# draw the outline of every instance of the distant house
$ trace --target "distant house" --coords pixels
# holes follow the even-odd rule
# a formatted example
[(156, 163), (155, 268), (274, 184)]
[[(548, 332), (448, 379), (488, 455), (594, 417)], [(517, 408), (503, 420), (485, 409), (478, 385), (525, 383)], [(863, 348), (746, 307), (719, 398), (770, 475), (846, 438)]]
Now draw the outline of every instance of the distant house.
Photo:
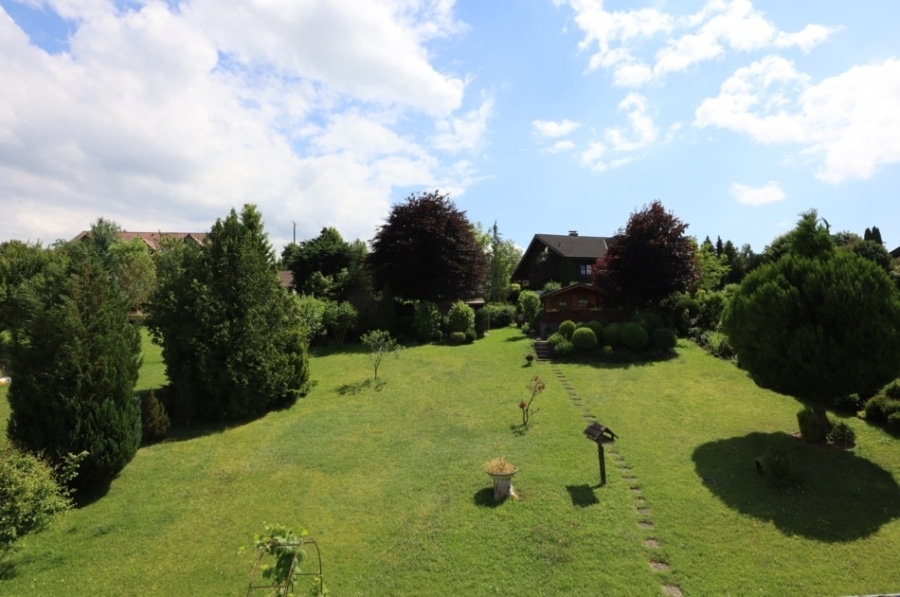
[(897, 259), (900, 258), (900, 247), (898, 247), (891, 251), (890, 250), (890, 254), (893, 258)]
[(536, 234), (527, 248), (511, 276), (511, 281), (531, 290), (539, 290), (545, 286), (547, 282), (554, 281), (564, 286), (574, 283), (590, 283), (592, 267), (596, 260), (605, 256), (611, 237), (580, 236), (577, 231), (571, 231), (566, 235)]
[[(161, 238), (166, 237), (191, 243), (200, 244), (204, 243), (208, 235), (207, 233), (190, 232), (186, 233), (178, 232), (132, 232), (122, 231), (120, 234), (120, 239), (126, 242), (130, 242), (136, 239), (140, 239), (153, 252), (158, 252), (161, 248)], [(83, 231), (71, 240), (76, 241), (81, 240), (92, 233), (89, 231)]]

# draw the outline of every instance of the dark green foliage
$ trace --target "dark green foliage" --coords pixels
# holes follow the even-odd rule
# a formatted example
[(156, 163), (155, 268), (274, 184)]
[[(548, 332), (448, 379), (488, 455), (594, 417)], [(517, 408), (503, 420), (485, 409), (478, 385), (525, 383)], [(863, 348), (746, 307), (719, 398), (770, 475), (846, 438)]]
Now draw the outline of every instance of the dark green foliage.
[(365, 244), (358, 240), (353, 243), (347, 243), (335, 228), (325, 227), (318, 237), (296, 244), (292, 243), (286, 246), (282, 253), (285, 268), (292, 271), (294, 287), (298, 292), (315, 296), (319, 298), (340, 301), (348, 300), (360, 290), (369, 292), (371, 284), (365, 266), (367, 252)]
[(10, 445), (0, 446), (0, 563), (5, 555), (10, 551), (17, 540), (27, 534), (40, 531), (48, 525), (54, 515), (68, 509), (71, 505), (68, 491), (58, 483), (54, 476), (53, 469), (48, 463), (30, 454), (16, 449)]
[(482, 310), (486, 312), (490, 318), (490, 325), (491, 329), (504, 328), (509, 326), (515, 321), (516, 307), (513, 305), (502, 303), (488, 303)]
[(665, 352), (673, 350), (677, 343), (677, 337), (674, 331), (669, 328), (656, 328), (651, 334), (650, 340), (652, 348), (658, 351)]
[(596, 336), (590, 328), (585, 327), (576, 329), (571, 336), (571, 341), (577, 351), (590, 351), (596, 349), (598, 345), (598, 341)]
[(637, 350), (645, 348), (648, 344), (649, 340), (649, 336), (646, 329), (640, 324), (635, 322), (628, 322), (621, 325), (619, 334), (622, 344), (629, 348)]
[(490, 327), (490, 314), (483, 308), (479, 308), (475, 313), (475, 332), (477, 338), (483, 338)]
[(438, 307), (433, 303), (429, 301), (416, 301), (413, 323), (413, 334), (417, 341), (425, 343), (438, 341), (442, 338), (441, 327), (442, 318)]
[(554, 354), (560, 357), (565, 357), (574, 354), (576, 350), (574, 344), (569, 340), (564, 338), (557, 343), (553, 347)]
[(464, 333), (465, 337), (465, 343), (469, 344), (473, 343), (477, 338), (477, 334), (475, 330), (471, 328)]
[(513, 305), (517, 304), (519, 295), (522, 289), (520, 284), (516, 283), (511, 283), (509, 286), (509, 293), (507, 297), (507, 301)]
[(879, 245), (883, 245), (882, 237), (880, 231), (876, 225), (871, 228), (865, 228), (863, 240), (873, 242)]
[(900, 366), (900, 297), (886, 273), (873, 263), (848, 251), (834, 249), (826, 229), (817, 225), (815, 212), (803, 216), (796, 230), (789, 235), (790, 243), (780, 260), (760, 267), (745, 278), (738, 292), (731, 298), (723, 316), (722, 325), (741, 362), (760, 386), (823, 405), (832, 403), (838, 397), (853, 393), (866, 394), (895, 378)]
[(447, 328), (449, 332), (460, 332), (465, 333), (471, 330), (474, 332), (475, 318), (474, 310), (468, 305), (460, 300), (450, 306), (447, 316)]
[(548, 345), (553, 349), (562, 341), (566, 340), (565, 336), (557, 332), (555, 332), (548, 337), (547, 340)]
[(759, 471), (773, 488), (780, 490), (786, 490), (799, 486), (802, 482), (799, 465), (795, 455), (782, 450), (770, 449), (757, 460)]
[(661, 202), (655, 201), (640, 211), (632, 213), (626, 226), (612, 241), (606, 253), (594, 266), (594, 284), (606, 290), (610, 303), (630, 310), (657, 305), (664, 298), (675, 292), (686, 292), (691, 286), (695, 277), (695, 241), (684, 234), (688, 226), (663, 208)]
[(636, 322), (641, 324), (650, 335), (655, 330), (659, 328), (664, 327), (665, 323), (663, 317), (658, 313), (651, 311), (643, 311), (636, 313), (633, 319)]
[(461, 345), (466, 343), (466, 336), (465, 332), (459, 331), (453, 331), (448, 336), (448, 342), (452, 345)]
[(600, 336), (598, 339), (600, 346), (609, 346), (615, 349), (621, 346), (621, 330), (622, 324), (618, 323), (612, 323), (603, 327)]
[(871, 261), (887, 272), (891, 272), (892, 266), (892, 257), (884, 245), (869, 240), (865, 240), (852, 245), (851, 249), (853, 253)]
[(880, 425), (893, 432), (900, 432), (900, 389), (900, 384), (894, 382), (872, 397), (866, 402), (864, 407), (866, 420), (875, 424)]
[(159, 261), (159, 287), (153, 298), (148, 326), (155, 342), (160, 343), (173, 393), (169, 415), (186, 425), (193, 420), (243, 420), (260, 416), (273, 409), (289, 406), (306, 391), (308, 376), (307, 346), (309, 334), (296, 301), (279, 284), (275, 257), (263, 228), (261, 215), (253, 205), (246, 205), (239, 216), (233, 208), (227, 218), (216, 222), (202, 247), (193, 247), (182, 243), (163, 252)]
[(856, 440), (856, 435), (852, 428), (843, 421), (839, 421), (832, 424), (827, 436), (828, 441), (836, 445), (849, 447), (854, 445)]
[(559, 324), (558, 331), (565, 339), (571, 339), (573, 334), (576, 329), (576, 325), (572, 320), (567, 320)]
[(726, 291), (710, 291), (708, 292), (697, 292), (697, 299), (699, 306), (699, 310), (692, 326), (705, 330), (715, 330), (719, 328), (719, 324), (727, 302)]
[(141, 439), (139, 403), (133, 392), (140, 365), (140, 339), (138, 330), (128, 322), (128, 308), (112, 272), (103, 265), (109, 259), (92, 239), (81, 243), (64, 245), (54, 251), (52, 262), (17, 290), (17, 307), (24, 316), (17, 320), (11, 330), (10, 373), (14, 380), (8, 395), (11, 411), (8, 423), (8, 436), (18, 448), (31, 452), (46, 454), (55, 465), (68, 453), (88, 452), (72, 485), (76, 489), (102, 485), (113, 479), (134, 456)]
[(598, 340), (599, 341), (603, 327), (602, 323), (599, 321), (591, 321), (587, 323), (587, 327), (591, 329), (594, 333)]
[(821, 420), (812, 409), (806, 407), (797, 412), (797, 417), (800, 433), (804, 440), (810, 443), (821, 443), (825, 441), (829, 430), (828, 424), (823, 424)]
[(463, 212), (456, 209), (447, 195), (433, 192), (409, 197), (405, 202), (394, 206), (385, 224), (379, 229), (371, 243), (372, 249), (369, 259), (376, 287), (381, 288), (388, 284), (394, 296), (410, 300), (428, 300), (436, 302), (477, 296), (483, 288), (488, 266), (487, 259), (476, 239), (471, 225)]
[(155, 392), (152, 390), (141, 395), (142, 444), (147, 445), (157, 443), (166, 438), (170, 425), (170, 420), (164, 406), (160, 400), (156, 397)]

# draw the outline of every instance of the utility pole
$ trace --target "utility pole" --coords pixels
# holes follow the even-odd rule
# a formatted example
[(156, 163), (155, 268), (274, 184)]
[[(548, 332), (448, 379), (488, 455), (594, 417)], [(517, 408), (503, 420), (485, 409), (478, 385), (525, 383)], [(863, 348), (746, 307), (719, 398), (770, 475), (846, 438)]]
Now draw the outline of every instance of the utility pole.
[(292, 221), (293, 227), (293, 243), (296, 244), (296, 225), (297, 225), (295, 221)]

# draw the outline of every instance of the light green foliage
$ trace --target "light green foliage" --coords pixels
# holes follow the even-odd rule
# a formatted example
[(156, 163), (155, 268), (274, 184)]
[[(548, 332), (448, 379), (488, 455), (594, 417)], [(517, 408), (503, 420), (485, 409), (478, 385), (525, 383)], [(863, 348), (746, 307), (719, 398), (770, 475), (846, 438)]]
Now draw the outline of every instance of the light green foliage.
[(325, 333), (326, 329), (326, 313), (328, 302), (312, 295), (301, 294), (303, 295), (292, 295), (292, 300), (297, 306), (299, 318), (303, 323), (303, 329), (307, 335), (306, 338), (307, 342), (311, 342), (317, 339)]
[(713, 291), (719, 289), (723, 281), (731, 269), (728, 263), (728, 256), (724, 254), (717, 255), (716, 251), (712, 243), (707, 238), (700, 246), (698, 251), (695, 253), (696, 261), (697, 278), (695, 284), (696, 290)]
[(573, 334), (576, 329), (576, 325), (574, 321), (566, 320), (561, 322), (558, 328), (558, 333), (567, 339), (571, 339)]
[(787, 235), (787, 246), (778, 260), (760, 267), (747, 276), (725, 309), (722, 326), (742, 365), (761, 386), (813, 402), (821, 419), (824, 415), (824, 406), (839, 397), (855, 393), (870, 394), (896, 377), (900, 364), (900, 297), (886, 273), (872, 262), (846, 250), (835, 250), (826, 228), (818, 226), (815, 211), (803, 216), (795, 230)]
[(571, 337), (571, 341), (576, 350), (581, 351), (590, 351), (596, 349), (598, 345), (598, 341), (596, 336), (593, 331), (588, 327), (583, 327), (575, 330)]
[(331, 332), (333, 336), (338, 343), (343, 343), (345, 339), (347, 332), (355, 326), (358, 314), (356, 308), (350, 303), (346, 301), (329, 301), (326, 306), (323, 320), (325, 325)]
[[(297, 585), (301, 578), (301, 565), (307, 554), (303, 548), (309, 533), (304, 529), (297, 531), (283, 525), (274, 525), (264, 524), (265, 533), (254, 536), (254, 547), (259, 565), (257, 571), (264, 582), (260, 584), (255, 577), (251, 588), (268, 588), (266, 595), (273, 597), (286, 597), (296, 595)], [(324, 588), (321, 576), (315, 576), (310, 579), (311, 584), (308, 591), (310, 595), (324, 595)]]
[(70, 506), (69, 492), (57, 482), (50, 465), (41, 459), (7, 445), (0, 447), (0, 563), (21, 536), (39, 531), (46, 527), (55, 514), (67, 510)]
[(475, 319), (475, 314), (473, 309), (468, 305), (461, 301), (457, 301), (451, 306), (447, 316), (447, 327), (450, 332), (461, 332), (465, 334), (471, 330), (474, 331)]
[(391, 354), (399, 358), (399, 352), (402, 348), (397, 341), (397, 340), (391, 337), (389, 332), (384, 330), (373, 330), (362, 335), (360, 339), (370, 352), (369, 356), (374, 369), (374, 379), (378, 380), (378, 370), (385, 357)]
[(526, 290), (519, 293), (518, 304), (518, 309), (524, 316), (525, 323), (533, 328), (537, 323), (541, 310), (541, 302), (538, 294), (532, 291)]
[(109, 247), (119, 287), (130, 311), (141, 311), (149, 300), (156, 286), (156, 270), (148, 247), (144, 242), (137, 238), (129, 242), (118, 240)]
[(432, 302), (424, 300), (415, 301), (413, 325), (413, 332), (417, 340), (421, 342), (433, 342), (441, 339), (441, 322), (442, 318), (438, 307)]

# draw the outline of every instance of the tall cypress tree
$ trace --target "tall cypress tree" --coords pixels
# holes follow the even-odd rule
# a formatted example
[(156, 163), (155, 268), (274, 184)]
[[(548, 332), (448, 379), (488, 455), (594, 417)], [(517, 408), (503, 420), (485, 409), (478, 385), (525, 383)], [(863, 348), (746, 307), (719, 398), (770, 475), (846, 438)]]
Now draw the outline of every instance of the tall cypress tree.
[(88, 452), (72, 485), (77, 489), (105, 484), (114, 478), (134, 456), (141, 438), (139, 404), (133, 392), (140, 365), (140, 339), (138, 330), (127, 322), (127, 308), (112, 273), (105, 267), (101, 251), (90, 242), (66, 245), (55, 251), (52, 261), (44, 269), (17, 289), (14, 298), (18, 317), (11, 328), (10, 369), (14, 381), (8, 393), (11, 410), (8, 426), (8, 436), (18, 448), (43, 454), (57, 463), (68, 453)]
[(245, 205), (240, 216), (233, 209), (227, 218), (216, 222), (202, 247), (193, 248), (183, 247), (164, 253), (159, 262), (157, 291), (151, 301), (148, 324), (155, 341), (161, 345), (174, 395), (167, 407), (183, 425), (195, 420), (241, 420), (259, 416), (272, 409), (290, 405), (306, 390), (308, 375), (307, 337), (297, 305), (279, 283), (275, 257), (263, 228), (261, 216), (253, 205)]

